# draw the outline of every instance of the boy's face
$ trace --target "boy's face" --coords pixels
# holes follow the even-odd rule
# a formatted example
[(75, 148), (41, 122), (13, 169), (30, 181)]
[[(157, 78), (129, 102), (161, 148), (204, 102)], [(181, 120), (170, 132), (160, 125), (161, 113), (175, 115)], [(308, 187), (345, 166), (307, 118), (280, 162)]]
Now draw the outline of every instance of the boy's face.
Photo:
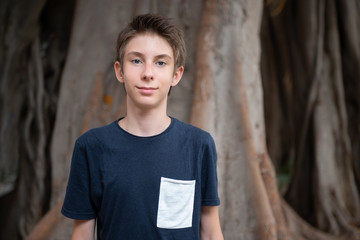
[(129, 41), (125, 49), (122, 69), (119, 62), (115, 62), (114, 66), (117, 79), (122, 83), (124, 83), (127, 94), (127, 101), (133, 106), (142, 109), (146, 109), (162, 107), (166, 108), (167, 98), (170, 87), (177, 85), (182, 76), (184, 68), (181, 66), (174, 71), (175, 61), (173, 51), (170, 45), (165, 39), (158, 35), (153, 33), (147, 33), (143, 34), (138, 34)]

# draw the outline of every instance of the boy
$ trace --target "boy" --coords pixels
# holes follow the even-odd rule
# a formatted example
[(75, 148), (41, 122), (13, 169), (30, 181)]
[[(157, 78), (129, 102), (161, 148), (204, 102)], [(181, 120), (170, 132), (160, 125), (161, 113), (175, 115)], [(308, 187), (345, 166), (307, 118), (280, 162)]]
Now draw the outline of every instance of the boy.
[(75, 145), (67, 190), (62, 212), (65, 216), (74, 219), (73, 239), (93, 239), (96, 218), (98, 239), (177, 239), (181, 240), (204, 239), (223, 239), (219, 221), (218, 206), (220, 202), (217, 194), (216, 153), (214, 142), (208, 133), (166, 115), (167, 101), (170, 89), (178, 84), (184, 71), (185, 47), (182, 31), (159, 15), (145, 14), (137, 17), (119, 34), (117, 44), (117, 60), (114, 65), (115, 73), (118, 81), (124, 84), (127, 96), (127, 111), (126, 116), (104, 127), (90, 130), (79, 138)]

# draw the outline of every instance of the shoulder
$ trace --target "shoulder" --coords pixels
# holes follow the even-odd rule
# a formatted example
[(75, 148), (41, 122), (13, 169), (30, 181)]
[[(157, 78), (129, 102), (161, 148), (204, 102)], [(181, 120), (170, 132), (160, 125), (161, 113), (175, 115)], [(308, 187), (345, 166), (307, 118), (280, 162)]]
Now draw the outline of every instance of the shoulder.
[(179, 120), (175, 119), (177, 127), (177, 131), (178, 131), (188, 140), (194, 141), (202, 145), (214, 145), (214, 141), (210, 133), (204, 130), (187, 123), (185, 123)]
[(114, 133), (116, 129), (115, 123), (116, 125), (116, 121), (104, 126), (91, 129), (87, 131), (83, 134), (76, 140), (76, 144), (78, 144), (81, 146), (92, 146), (100, 144), (98, 143), (103, 143), (110, 140), (114, 134)]

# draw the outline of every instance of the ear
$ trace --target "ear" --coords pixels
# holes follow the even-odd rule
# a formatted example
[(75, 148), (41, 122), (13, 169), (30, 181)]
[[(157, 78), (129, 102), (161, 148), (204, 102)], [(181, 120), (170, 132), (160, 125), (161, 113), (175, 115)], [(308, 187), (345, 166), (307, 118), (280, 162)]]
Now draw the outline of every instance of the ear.
[(171, 85), (172, 86), (176, 86), (180, 81), (182, 77), (184, 71), (184, 67), (182, 66), (181, 66), (177, 68), (174, 74), (173, 79)]
[(122, 71), (120, 62), (118, 61), (117, 60), (114, 64), (114, 69), (117, 80), (121, 83), (124, 83), (124, 76)]

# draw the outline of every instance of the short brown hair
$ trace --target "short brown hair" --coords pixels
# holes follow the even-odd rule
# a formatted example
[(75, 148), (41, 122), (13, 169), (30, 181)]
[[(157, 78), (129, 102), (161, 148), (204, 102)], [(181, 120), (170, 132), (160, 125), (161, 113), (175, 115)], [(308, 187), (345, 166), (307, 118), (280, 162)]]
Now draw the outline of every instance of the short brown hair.
[(185, 62), (186, 52), (185, 44), (182, 30), (176, 26), (170, 23), (170, 20), (160, 15), (154, 14), (144, 14), (136, 16), (119, 34), (117, 39), (116, 54), (117, 52), (116, 60), (120, 62), (121, 67), (123, 67), (123, 60), (126, 46), (129, 41), (138, 34), (147, 33), (155, 33), (162, 37), (169, 43), (173, 50), (175, 61), (175, 71), (177, 67), (184, 66)]

